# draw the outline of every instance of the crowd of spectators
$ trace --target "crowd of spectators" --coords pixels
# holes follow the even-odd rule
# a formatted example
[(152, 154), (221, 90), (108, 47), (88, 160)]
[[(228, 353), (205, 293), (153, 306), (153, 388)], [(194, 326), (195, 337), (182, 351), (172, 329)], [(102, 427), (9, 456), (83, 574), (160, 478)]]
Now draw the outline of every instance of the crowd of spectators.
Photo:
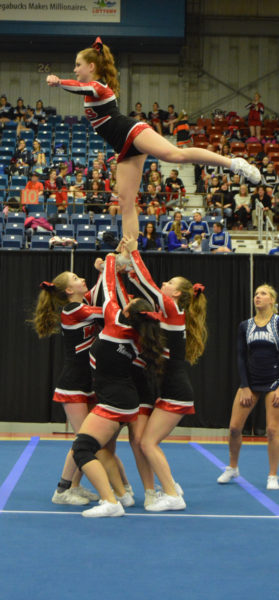
[[(67, 212), (71, 202), (74, 207), (80, 204), (93, 221), (94, 215), (107, 214), (114, 218), (120, 214), (116, 180), (117, 156), (111, 148), (105, 147), (101, 139), (89, 128), (85, 118), (67, 117), (63, 120), (54, 114), (54, 109), (45, 108), (42, 100), (38, 100), (34, 107), (25, 104), (23, 98), (19, 97), (14, 108), (5, 95), (0, 96), (0, 133), (2, 137), (0, 149), (0, 199), (3, 211), (16, 210), (27, 205), (31, 197), (33, 202), (43, 203), (45, 210), (51, 201), (59, 215)], [(189, 123), (186, 111), (177, 112), (171, 103), (165, 111), (154, 101), (151, 111), (144, 112), (140, 101), (130, 114), (134, 119), (147, 121), (160, 135), (176, 136), (177, 145), (190, 144), (230, 156), (243, 156), (258, 165), (262, 174), (262, 183), (256, 187), (225, 169), (201, 165), (195, 165), (196, 192), (204, 194), (204, 216), (215, 218), (215, 231), (208, 231), (208, 222), (197, 209), (183, 231), (179, 218), (175, 219), (170, 232), (161, 231), (169, 249), (201, 251), (204, 240), (215, 234), (215, 240), (211, 241), (209, 247), (213, 251), (218, 251), (219, 240), (226, 240), (224, 245), (231, 250), (223, 229), (224, 222), (227, 229), (258, 228), (257, 200), (261, 202), (264, 218), (268, 217), (276, 226), (279, 222), (279, 123), (278, 119), (264, 120), (264, 107), (256, 93), (254, 100), (247, 106), (249, 113), (245, 120), (234, 113), (215, 112), (210, 119), (201, 118), (195, 123)], [(156, 226), (161, 230), (161, 219), (178, 206), (183, 206), (187, 191), (177, 168), (171, 169), (167, 177), (163, 177), (157, 161), (150, 156), (146, 163), (142, 182), (135, 201), (138, 214), (152, 217), (151, 223), (146, 223), (140, 239), (142, 249), (159, 249), (163, 247), (161, 237), (157, 235)], [(13, 150), (8, 160), (3, 160), (8, 141)], [(24, 185), (14, 186), (13, 181), (16, 176), (24, 180)], [(6, 190), (2, 186), (1, 175), (7, 176)], [(76, 131), (74, 139), (74, 125), (81, 127)], [(44, 134), (48, 131), (50, 135), (47, 140)], [(62, 137), (62, 131), (69, 133)]]

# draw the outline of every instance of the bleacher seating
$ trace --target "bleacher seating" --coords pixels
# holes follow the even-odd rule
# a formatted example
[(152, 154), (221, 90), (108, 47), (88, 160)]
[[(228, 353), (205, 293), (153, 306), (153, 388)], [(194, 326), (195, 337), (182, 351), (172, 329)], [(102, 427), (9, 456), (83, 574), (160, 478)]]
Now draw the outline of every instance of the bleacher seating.
[(33, 250), (49, 250), (49, 237), (46, 236), (41, 234), (35, 235), (37, 234), (33, 234), (31, 240), (30, 245), (30, 249)]
[(4, 234), (2, 240), (2, 247), (8, 249), (21, 249), (23, 246), (23, 236), (21, 235), (17, 235), (11, 234), (13, 235), (8, 234)]

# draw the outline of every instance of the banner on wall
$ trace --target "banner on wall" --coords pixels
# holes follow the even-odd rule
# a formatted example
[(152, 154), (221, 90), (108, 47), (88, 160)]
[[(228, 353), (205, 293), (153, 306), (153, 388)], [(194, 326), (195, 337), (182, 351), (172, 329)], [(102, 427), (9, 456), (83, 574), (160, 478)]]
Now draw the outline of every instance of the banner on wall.
[(91, 23), (101, 22), (103, 23), (120, 22), (120, 8), (121, 0), (67, 0), (55, 2), (50, 0), (32, 1), (28, 1), (8, 0), (4, 2), (0, 0), (0, 20), (13, 21), (58, 22), (68, 22)]

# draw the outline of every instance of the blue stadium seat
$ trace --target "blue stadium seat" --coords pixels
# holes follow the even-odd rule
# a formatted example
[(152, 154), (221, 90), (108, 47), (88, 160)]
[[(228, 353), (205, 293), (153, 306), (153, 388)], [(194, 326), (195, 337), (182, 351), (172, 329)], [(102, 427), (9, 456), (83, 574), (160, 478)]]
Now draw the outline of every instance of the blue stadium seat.
[(79, 236), (96, 237), (96, 228), (94, 225), (88, 224), (80, 224), (82, 225), (77, 225), (76, 231), (76, 235)]
[(16, 187), (23, 188), (26, 186), (28, 179), (26, 176), (22, 175), (13, 175), (11, 178), (11, 184), (10, 184), (12, 188)]
[(30, 249), (33, 250), (49, 250), (49, 237), (39, 234), (33, 234), (31, 240)]
[(72, 144), (82, 144), (86, 145), (87, 141), (87, 136), (85, 131), (83, 132), (84, 131), (79, 132), (77, 131), (78, 132), (73, 132), (72, 137)]
[(94, 218), (94, 224), (96, 227), (97, 232), (98, 232), (100, 227), (103, 226), (112, 226), (112, 216), (105, 214), (104, 215), (100, 214), (101, 215), (95, 215)]
[(5, 156), (9, 156), (11, 159), (14, 153), (14, 148), (10, 146), (5, 144), (4, 146), (3, 143), (0, 147), (0, 160), (3, 155)]
[(2, 240), (2, 247), (8, 249), (21, 249), (23, 245), (23, 236), (21, 235), (10, 235), (4, 234)]
[(80, 225), (88, 225), (90, 224), (90, 220), (89, 215), (82, 213), (78, 214), (72, 214), (71, 219), (72, 226), (73, 224), (76, 232), (77, 229), (77, 226)]
[(93, 236), (85, 235), (87, 236), (82, 235), (78, 235), (76, 239), (78, 243), (77, 250), (95, 250), (96, 248), (96, 238)]
[(55, 227), (56, 234), (61, 237), (74, 237), (75, 233), (75, 229), (73, 225), (65, 224), (56, 224)]
[(20, 133), (20, 138), (26, 141), (31, 141), (33, 142), (35, 135), (33, 130), (31, 128), (30, 130), (22, 131)]
[(7, 223), (24, 223), (24, 222), (26, 218), (26, 214), (27, 213), (19, 211), (21, 212), (9, 212), (8, 215), (7, 219)]
[(8, 187), (8, 175), (6, 174), (0, 174), (0, 188), (2, 188), (7, 189)]
[(7, 222), (6, 225), (5, 230), (5, 234), (10, 235), (20, 235), (22, 238), (24, 234), (24, 224), (19, 222), (20, 223), (11, 222)]
[(156, 216), (154, 215), (139, 215), (139, 223), (140, 229), (141, 231), (143, 226), (144, 227), (147, 222), (151, 222), (155, 224), (155, 228), (156, 226)]
[(67, 209), (70, 216), (75, 214), (80, 215), (80, 214), (83, 215), (84, 213), (84, 201), (81, 199), (77, 199), (74, 201), (73, 199), (69, 198), (68, 199), (68, 205)]

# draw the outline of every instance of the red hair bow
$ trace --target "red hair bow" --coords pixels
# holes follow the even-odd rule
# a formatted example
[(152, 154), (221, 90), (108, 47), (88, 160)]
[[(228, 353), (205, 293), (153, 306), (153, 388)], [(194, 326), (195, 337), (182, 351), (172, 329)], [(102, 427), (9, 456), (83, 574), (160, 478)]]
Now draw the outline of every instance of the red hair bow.
[(44, 281), (40, 283), (40, 288), (44, 289), (48, 291), (54, 291), (55, 287), (56, 286), (52, 283), (45, 281)]
[(103, 49), (103, 43), (100, 37), (97, 37), (92, 45), (93, 48), (99, 53), (101, 53)]
[(160, 321), (160, 314), (158, 312), (154, 311), (140, 311), (140, 314), (146, 315), (149, 319), (157, 321)]
[(201, 293), (204, 292), (205, 288), (206, 287), (202, 284), (200, 283), (196, 283), (193, 285), (194, 295), (197, 296)]

